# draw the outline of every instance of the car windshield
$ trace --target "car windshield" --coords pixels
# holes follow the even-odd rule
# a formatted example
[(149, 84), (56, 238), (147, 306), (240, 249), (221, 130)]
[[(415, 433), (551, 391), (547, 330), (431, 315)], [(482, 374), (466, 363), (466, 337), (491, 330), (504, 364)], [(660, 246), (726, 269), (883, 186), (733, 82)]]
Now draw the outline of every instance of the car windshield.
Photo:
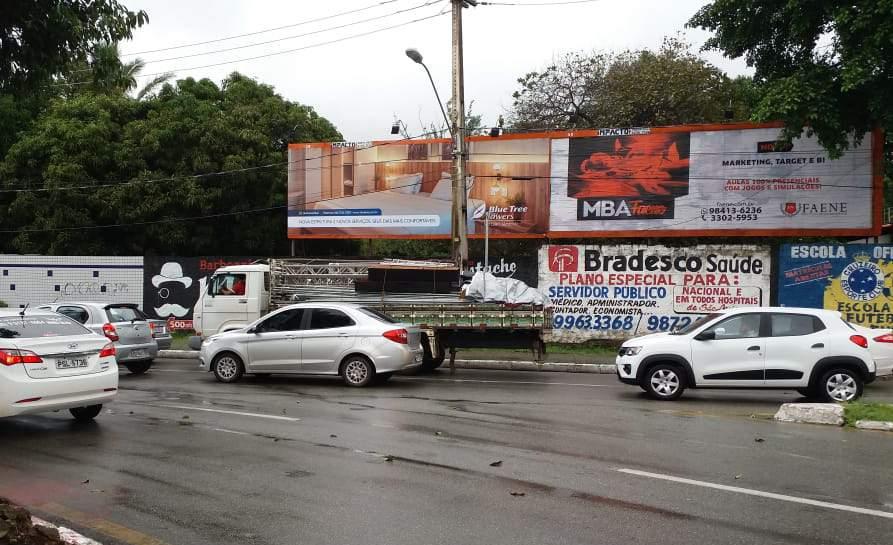
[(107, 307), (106, 310), (107, 315), (110, 322), (128, 322), (138, 320), (147, 320), (146, 316), (137, 308), (129, 306), (115, 306), (113, 307)]
[(88, 334), (90, 331), (67, 317), (61, 316), (41, 315), (37, 316), (13, 317), (0, 318), (0, 338), (13, 339), (57, 337)]
[(399, 321), (388, 315), (380, 311), (367, 307), (362, 307), (358, 309), (366, 315), (383, 322), (388, 323), (399, 323)]
[(721, 316), (721, 313), (713, 313), (701, 317), (688, 325), (670, 332), (671, 335), (685, 335), (695, 330), (705, 324)]

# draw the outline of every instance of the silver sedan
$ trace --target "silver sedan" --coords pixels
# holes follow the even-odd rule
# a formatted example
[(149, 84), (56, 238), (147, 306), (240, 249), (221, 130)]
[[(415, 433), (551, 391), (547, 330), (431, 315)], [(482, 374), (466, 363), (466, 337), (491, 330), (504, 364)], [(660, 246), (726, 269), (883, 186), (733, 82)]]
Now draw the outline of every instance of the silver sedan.
[(422, 360), (421, 335), (418, 327), (401, 324), (374, 309), (348, 303), (301, 303), (276, 310), (244, 328), (211, 336), (202, 343), (200, 357), (202, 368), (213, 373), (220, 382), (229, 383), (237, 381), (246, 373), (258, 375), (288, 374), (340, 375), (348, 386), (365, 386), (374, 381), (385, 381), (395, 372), (420, 367)]

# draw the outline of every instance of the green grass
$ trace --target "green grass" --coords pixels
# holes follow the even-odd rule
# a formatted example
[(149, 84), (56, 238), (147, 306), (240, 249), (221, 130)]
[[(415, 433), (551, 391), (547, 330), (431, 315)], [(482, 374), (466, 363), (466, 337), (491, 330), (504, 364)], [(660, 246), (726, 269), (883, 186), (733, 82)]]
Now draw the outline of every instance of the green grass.
[(175, 331), (171, 333), (172, 339), (171, 350), (189, 350), (188, 341), (190, 336), (194, 335), (194, 333), (190, 331), (190, 332)]
[(845, 419), (847, 426), (854, 426), (858, 420), (865, 420), (893, 422), (893, 404), (880, 403), (874, 402), (857, 402), (848, 403), (844, 407)]
[[(546, 343), (546, 354), (558, 354), (581, 355), (608, 357), (614, 357), (617, 353), (617, 348), (603, 344), (587, 343), (574, 344), (566, 343)], [(530, 353), (529, 349), (480, 348), (479, 348), (469, 349), (478, 352), (490, 352), (494, 353), (517, 352), (521, 352)]]

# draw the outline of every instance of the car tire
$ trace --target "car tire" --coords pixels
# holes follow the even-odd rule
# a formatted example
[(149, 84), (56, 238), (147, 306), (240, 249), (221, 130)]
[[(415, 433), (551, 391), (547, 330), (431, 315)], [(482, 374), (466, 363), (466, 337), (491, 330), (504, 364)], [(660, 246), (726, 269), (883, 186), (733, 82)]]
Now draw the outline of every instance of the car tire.
[(649, 368), (643, 376), (641, 385), (650, 397), (657, 400), (666, 401), (676, 400), (681, 396), (685, 389), (685, 379), (681, 368), (675, 365), (667, 363), (660, 363)]
[(346, 385), (354, 387), (364, 387), (371, 383), (376, 376), (374, 367), (368, 359), (362, 356), (357, 355), (350, 356), (343, 361), (341, 368), (341, 375)]
[(95, 417), (99, 415), (102, 409), (102, 405), (91, 405), (91, 406), (71, 408), (69, 411), (76, 421), (83, 422), (92, 421)]
[(818, 397), (824, 401), (837, 403), (854, 401), (863, 395), (864, 382), (860, 374), (850, 369), (840, 368), (835, 368), (824, 373), (817, 386)]
[(138, 362), (130, 363), (125, 363), (124, 365), (132, 375), (140, 375), (144, 373), (150, 369), (152, 365), (152, 360), (147, 361)]
[(214, 357), (212, 364), (212, 369), (215, 377), (219, 382), (226, 383), (234, 383), (241, 379), (245, 371), (242, 359), (237, 355), (230, 352), (224, 352)]

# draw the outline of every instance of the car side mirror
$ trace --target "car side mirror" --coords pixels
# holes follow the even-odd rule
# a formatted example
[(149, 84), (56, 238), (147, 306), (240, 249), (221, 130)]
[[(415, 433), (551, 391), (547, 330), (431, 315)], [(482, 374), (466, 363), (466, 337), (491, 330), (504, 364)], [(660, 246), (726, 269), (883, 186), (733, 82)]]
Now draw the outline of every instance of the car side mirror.
[(719, 330), (710, 330), (702, 332), (695, 336), (695, 340), (702, 341), (711, 340), (715, 340), (717, 331), (724, 333), (724, 329), (723, 331), (721, 327)]

